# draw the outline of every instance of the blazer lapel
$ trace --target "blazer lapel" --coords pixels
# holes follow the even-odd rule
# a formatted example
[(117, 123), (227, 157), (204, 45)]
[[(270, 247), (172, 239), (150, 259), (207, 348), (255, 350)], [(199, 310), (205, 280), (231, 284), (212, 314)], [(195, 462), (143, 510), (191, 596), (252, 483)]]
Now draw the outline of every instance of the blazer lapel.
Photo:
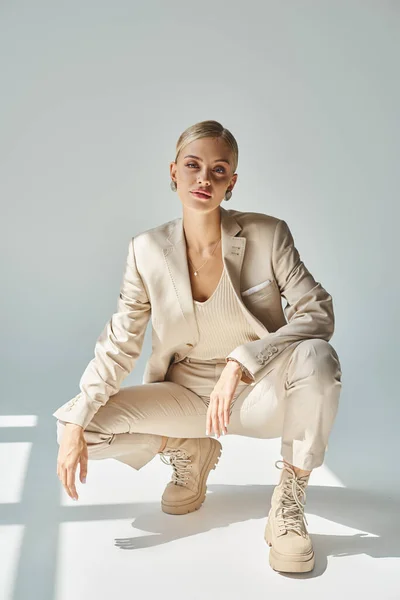
[[(187, 326), (186, 339), (192, 340), (195, 345), (199, 340), (199, 334), (196, 321), (189, 273), (186, 246), (183, 227), (183, 218), (175, 220), (171, 233), (167, 239), (167, 244), (163, 251), (172, 283), (184, 318)], [(240, 278), (247, 238), (235, 235), (242, 230), (241, 226), (231, 214), (227, 212), (224, 208), (220, 207), (221, 217), (221, 244), (223, 261), (234, 292), (240, 306), (249, 322), (261, 338), (267, 331), (264, 325), (247, 309), (242, 300), (240, 292)]]

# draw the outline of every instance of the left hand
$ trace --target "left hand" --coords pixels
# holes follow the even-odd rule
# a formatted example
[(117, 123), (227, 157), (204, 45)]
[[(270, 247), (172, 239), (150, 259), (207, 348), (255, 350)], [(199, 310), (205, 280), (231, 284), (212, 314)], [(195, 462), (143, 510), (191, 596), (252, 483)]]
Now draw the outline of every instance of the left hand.
[(233, 361), (228, 361), (220, 376), (218, 381), (210, 395), (210, 401), (207, 412), (206, 419), (206, 435), (209, 435), (213, 429), (218, 438), (221, 433), (226, 434), (229, 421), (229, 409), (238, 384), (241, 379), (242, 373), (240, 365)]

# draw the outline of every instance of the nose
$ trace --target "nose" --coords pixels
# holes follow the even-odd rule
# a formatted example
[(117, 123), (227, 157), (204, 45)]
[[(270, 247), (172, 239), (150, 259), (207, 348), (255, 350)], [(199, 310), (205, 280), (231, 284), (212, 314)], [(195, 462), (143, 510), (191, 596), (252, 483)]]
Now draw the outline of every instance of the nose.
[(210, 178), (208, 174), (208, 170), (207, 167), (203, 167), (199, 172), (198, 176), (198, 180), (204, 182), (209, 182)]

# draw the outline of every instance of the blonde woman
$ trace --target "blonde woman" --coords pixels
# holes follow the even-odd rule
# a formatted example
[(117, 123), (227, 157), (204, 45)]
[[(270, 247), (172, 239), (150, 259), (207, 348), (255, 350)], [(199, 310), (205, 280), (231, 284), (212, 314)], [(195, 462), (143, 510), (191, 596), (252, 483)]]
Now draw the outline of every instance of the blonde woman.
[[(337, 412), (341, 385), (341, 368), (337, 353), (329, 342), (334, 332), (333, 298), (312, 276), (301, 259), (286, 221), (270, 215), (222, 208), (221, 203), (230, 199), (237, 181), (238, 147), (234, 136), (217, 121), (203, 121), (188, 128), (178, 139), (175, 160), (170, 164), (171, 188), (182, 202), (182, 216), (141, 233), (131, 238), (116, 310), (95, 343), (94, 355), (80, 379), (80, 393), (56, 411), (59, 451), (56, 471), (68, 495), (78, 500), (74, 477), (79, 463), (80, 482), (85, 482), (89, 459), (114, 458), (138, 470), (158, 454), (164, 462), (173, 466), (172, 478), (161, 497), (162, 511), (177, 515), (197, 510), (205, 500), (207, 476), (217, 465), (221, 452), (220, 435), (233, 434), (262, 438), (281, 438), (280, 480), (273, 492), (265, 533), (272, 569), (285, 572), (307, 572), (314, 568), (314, 552), (304, 512), (307, 486), (311, 471), (323, 463), (328, 440)], [(152, 320), (152, 353), (147, 362), (142, 384), (121, 388), (122, 381), (132, 370), (141, 352), (147, 323)], [(282, 308), (282, 295), (287, 305)]]

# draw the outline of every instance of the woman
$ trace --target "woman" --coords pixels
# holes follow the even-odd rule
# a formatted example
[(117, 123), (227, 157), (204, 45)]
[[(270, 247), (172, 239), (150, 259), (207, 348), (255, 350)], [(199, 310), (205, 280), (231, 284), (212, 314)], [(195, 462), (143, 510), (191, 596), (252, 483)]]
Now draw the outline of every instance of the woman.
[[(79, 394), (52, 414), (57, 417), (59, 450), (57, 473), (68, 494), (76, 500), (75, 474), (79, 462), (81, 483), (85, 481), (88, 459), (115, 458), (138, 470), (157, 454), (175, 469), (162, 497), (162, 509), (169, 514), (184, 514), (200, 508), (205, 498), (207, 477), (218, 461), (222, 446), (212, 435), (233, 434), (264, 438), (282, 437), (282, 460), (274, 464), (283, 471), (274, 490), (264, 536), (271, 549), (270, 564), (276, 571), (305, 572), (314, 568), (314, 553), (304, 514), (305, 492), (311, 471), (323, 463), (328, 439), (337, 411), (341, 385), (341, 370), (337, 353), (329, 342), (335, 328), (332, 298), (302, 263), (287, 222), (269, 215), (221, 208), (222, 200), (229, 200), (237, 180), (238, 146), (232, 134), (216, 121), (205, 121), (188, 128), (178, 139), (175, 161), (170, 164), (171, 186), (182, 202), (183, 216), (132, 237), (116, 310), (96, 342), (95, 355), (82, 375)], [(147, 324), (152, 317), (152, 353), (147, 363), (142, 384), (121, 388), (121, 382), (132, 370), (140, 354)], [(282, 310), (281, 296), (288, 301)]]

